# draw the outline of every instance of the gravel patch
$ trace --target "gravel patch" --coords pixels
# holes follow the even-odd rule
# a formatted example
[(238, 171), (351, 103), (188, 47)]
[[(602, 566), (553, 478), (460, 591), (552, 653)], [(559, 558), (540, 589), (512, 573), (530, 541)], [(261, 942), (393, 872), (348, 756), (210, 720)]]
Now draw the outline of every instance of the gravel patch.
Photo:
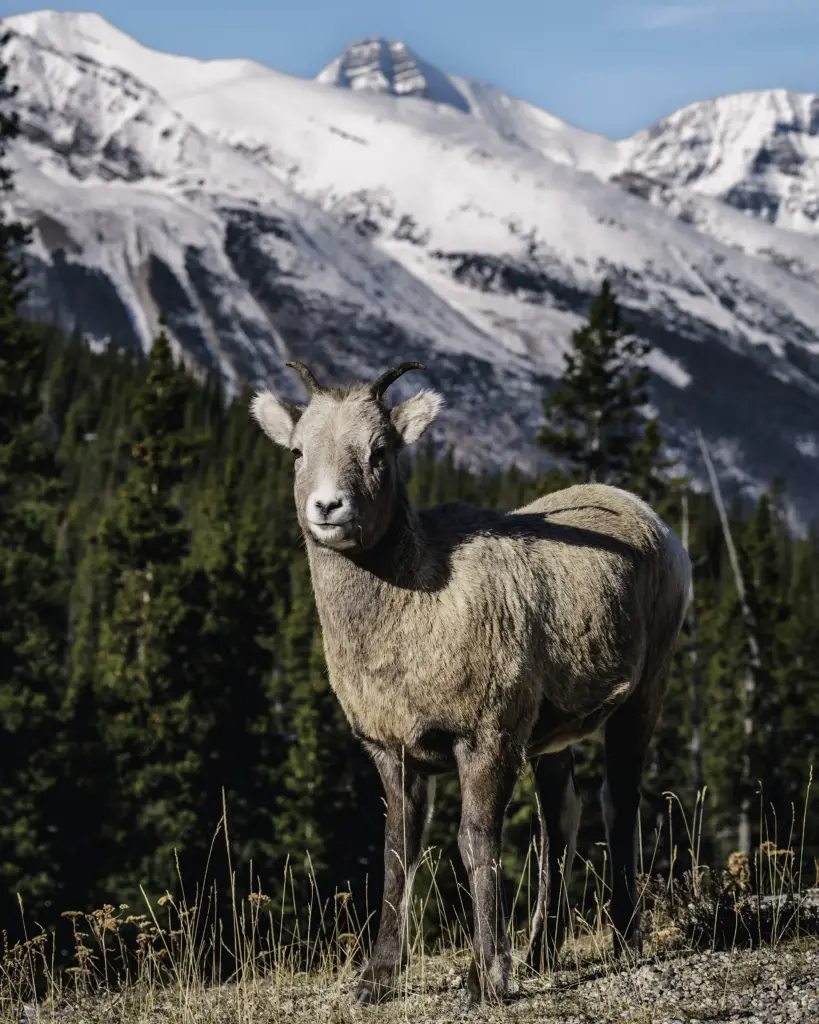
[[(441, 1024), (468, 1020), (525, 1024), (625, 1024), (803, 1024), (819, 1024), (819, 945), (804, 948), (681, 954), (664, 960), (649, 960), (633, 967), (595, 963), (563, 969), (551, 978), (517, 979), (509, 1002), (504, 1007), (466, 1007), (461, 972), (451, 968), (436, 982), (434, 965), (429, 965), (426, 979), (410, 981), (401, 999), (384, 1006), (358, 1010), (339, 1000), (335, 1005), (335, 1022), (385, 1022), (412, 1021), (421, 1024)], [(293, 1021), (300, 1020), (298, 1004), (292, 1003)]]
[[(774, 951), (770, 949), (692, 954), (661, 962), (645, 963), (628, 970), (615, 971), (596, 978), (581, 980), (573, 992), (561, 992), (564, 977), (559, 976), (554, 1007), (548, 1019), (574, 1024), (590, 1022), (638, 1021), (645, 1024), (696, 1024), (700, 1022), (720, 1022), (724, 1024), (774, 1024), (796, 1022), (819, 1022), (819, 949), (809, 950)], [(546, 1008), (543, 998), (532, 991), (532, 1002)]]
[[(634, 966), (596, 960), (565, 957), (560, 971), (549, 977), (514, 977), (509, 1001), (503, 1006), (468, 1006), (463, 982), (469, 957), (463, 954), (417, 960), (402, 981), (399, 997), (379, 1006), (356, 1007), (352, 998), (357, 972), (350, 970), (335, 974), (270, 976), (242, 985), (144, 991), (120, 990), (114, 997), (87, 999), (59, 1008), (60, 1024), (292, 1024), (452, 1024), (464, 1022), (495, 1024), (733, 1024), (819, 1024), (819, 942), (802, 940), (774, 949), (679, 953), (645, 960)], [(39, 1024), (55, 1020), (54, 1013), (27, 1007), (13, 1016), (17, 1024)]]

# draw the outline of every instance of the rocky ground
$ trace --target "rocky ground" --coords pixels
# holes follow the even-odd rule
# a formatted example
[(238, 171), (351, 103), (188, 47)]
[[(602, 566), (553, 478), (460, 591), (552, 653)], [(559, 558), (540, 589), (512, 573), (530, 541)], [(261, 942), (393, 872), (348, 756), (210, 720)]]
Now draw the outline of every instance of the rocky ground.
[(56, 1015), (28, 1008), (8, 1019), (31, 1024), (57, 1019), (78, 1024), (264, 1024), (384, 1024), (402, 1022), (437, 1024), (465, 1021), (518, 1024), (550, 1021), (556, 1024), (742, 1024), (798, 1024), (819, 1021), (819, 941), (795, 940), (776, 948), (697, 953), (685, 952), (649, 957), (637, 965), (614, 964), (606, 959), (568, 955), (555, 977), (515, 978), (509, 1001), (503, 1006), (468, 1006), (463, 981), (467, 961), (462, 954), (421, 960), (412, 966), (398, 998), (376, 1007), (357, 1007), (353, 1004), (354, 972), (282, 976), (207, 990), (160, 988), (154, 991), (133, 991), (62, 1006)]
[[(0, 1023), (31, 1024), (215, 1024), (452, 1024), (463, 1021), (497, 1024), (725, 1024), (819, 1024), (819, 889), (757, 897), (747, 893), (746, 873), (731, 862), (721, 885), (646, 884), (646, 954), (637, 962), (611, 956), (610, 930), (604, 925), (576, 929), (564, 948), (557, 972), (532, 977), (515, 957), (508, 1000), (502, 1005), (469, 1005), (464, 983), (471, 955), (462, 948), (432, 956), (416, 951), (393, 999), (378, 1006), (357, 1007), (353, 996), (360, 968), (361, 944), (334, 944), (311, 958), (310, 970), (296, 969), (283, 948), (250, 941), (228, 954), (224, 945), (163, 946), (164, 951), (143, 959), (126, 975), (79, 967), (55, 975), (39, 939), (29, 942), (27, 956), (0, 955)], [(223, 969), (233, 963), (231, 982), (216, 986), (204, 984), (206, 958), (220, 957)], [(22, 994), (36, 988), (42, 997), (35, 1007)], [(91, 916), (89, 928), (115, 919)], [(523, 948), (526, 931), (515, 932), (515, 944)], [(351, 932), (336, 937), (356, 940)]]
[[(546, 1021), (562, 1024), (622, 1024), (693, 1024), (709, 1022), (724, 1024), (793, 1024), (819, 1021), (819, 943), (808, 946), (793, 944), (784, 949), (685, 954), (662, 960), (649, 960), (629, 969), (602, 963), (567, 965), (554, 979), (519, 980), (508, 1004), (502, 1007), (466, 1008), (460, 972), (451, 967), (438, 981), (429, 976), (424, 982), (410, 982), (402, 998), (389, 1006), (357, 1010), (342, 999), (327, 1007), (329, 1019), (336, 1022), (371, 1021), (415, 1021), (427, 1024), (465, 1020), (524, 1023)], [(283, 1020), (320, 1019), (318, 1007), (308, 997), (303, 1003), (298, 997), (280, 1007)]]
[(699, 1022), (770, 1024), (819, 1020), (819, 947), (813, 948), (699, 953), (641, 965), (625, 971), (602, 973), (589, 970), (581, 979), (560, 978), (551, 990), (533, 992), (525, 1001), (530, 1005), (518, 1015), (509, 1014), (511, 1020), (553, 1019), (570, 1024), (633, 1021), (642, 1024), (695, 1024)]

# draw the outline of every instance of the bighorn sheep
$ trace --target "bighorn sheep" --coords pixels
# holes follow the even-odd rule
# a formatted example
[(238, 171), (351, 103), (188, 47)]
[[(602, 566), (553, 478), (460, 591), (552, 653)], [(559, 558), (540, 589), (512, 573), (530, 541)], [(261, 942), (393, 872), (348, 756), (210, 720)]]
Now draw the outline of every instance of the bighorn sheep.
[(528, 959), (534, 965), (554, 957), (565, 935), (566, 909), (557, 875), (573, 858), (580, 811), (570, 745), (605, 727), (605, 779), (602, 796), (612, 872), (611, 916), (615, 937), (640, 950), (635, 833), (644, 756), (660, 710), (670, 662), (690, 593), (690, 564), (678, 539), (649, 506), (626, 491), (603, 485), (579, 485), (548, 495), (517, 511), (502, 514), (455, 503), (418, 512), (411, 504), (396, 460), (400, 450), (418, 439), (435, 417), (443, 399), (428, 389), (389, 409), (383, 393), (401, 374), (423, 366), (405, 362), (367, 385), (323, 388), (305, 365), (292, 362), (311, 394), (306, 408), (289, 405), (265, 390), (252, 400), (252, 414), (268, 437), (295, 454), (295, 508), (306, 542), (331, 686), (380, 773), (387, 799), (383, 906), (376, 943), (356, 990), (360, 1002), (386, 996), (406, 960), (406, 915), (429, 807), (428, 782), (435, 773), (457, 767), (463, 796), (458, 843), (470, 880), (474, 918), (474, 955), (467, 982), (471, 998), (503, 997), (507, 990), (510, 956), (497, 878), (504, 813), (526, 759), (533, 761), (540, 807), (541, 855), (539, 890)]

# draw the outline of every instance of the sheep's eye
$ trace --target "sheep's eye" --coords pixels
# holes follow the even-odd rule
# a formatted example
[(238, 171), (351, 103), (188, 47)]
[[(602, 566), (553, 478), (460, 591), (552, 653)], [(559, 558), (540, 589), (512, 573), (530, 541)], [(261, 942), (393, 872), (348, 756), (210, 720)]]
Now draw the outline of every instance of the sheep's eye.
[(386, 448), (383, 446), (379, 446), (373, 450), (370, 456), (370, 465), (375, 466), (382, 464), (386, 457)]
[(303, 454), (301, 450), (296, 448), (292, 448), (291, 452), (295, 460), (302, 458)]

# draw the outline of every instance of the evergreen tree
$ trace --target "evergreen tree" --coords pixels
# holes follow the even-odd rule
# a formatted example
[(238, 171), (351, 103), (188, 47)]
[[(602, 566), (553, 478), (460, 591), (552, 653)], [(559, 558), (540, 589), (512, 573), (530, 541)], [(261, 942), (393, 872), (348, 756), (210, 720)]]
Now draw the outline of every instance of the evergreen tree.
[[(699, 639), (707, 653), (705, 700), (706, 712), (703, 725), (705, 780), (709, 790), (708, 827), (721, 857), (737, 849), (742, 830), (741, 820), (744, 804), (751, 798), (745, 765), (751, 748), (745, 737), (745, 711), (753, 711), (748, 702), (747, 681), (753, 679), (754, 665), (748, 638), (748, 624), (721, 528), (719, 535), (711, 538), (718, 582), (707, 609), (701, 606), (698, 618), (701, 623)], [(738, 549), (743, 543), (745, 522), (737, 501), (728, 512), (728, 527)]]
[[(746, 595), (748, 614), (743, 613), (732, 571), (726, 566), (723, 574), (721, 600), (711, 616), (704, 616), (710, 648), (705, 753), (706, 770), (712, 798), (711, 819), (723, 855), (737, 843), (735, 813), (743, 798), (751, 800), (750, 826), (754, 843), (770, 838), (785, 842), (791, 821), (781, 765), (786, 755), (783, 745), (787, 743), (782, 731), (788, 698), (781, 681), (786, 658), (783, 646), (783, 628), (789, 620), (787, 570), (782, 551), (782, 527), (776, 514), (777, 490), (761, 496), (750, 518), (744, 521), (735, 506), (731, 524)], [(752, 629), (758, 655), (752, 654), (748, 635)], [(742, 763), (747, 758), (749, 771), (743, 772)], [(745, 685), (749, 677), (754, 683), (750, 689)], [(751, 727), (745, 736), (745, 722)]]
[(545, 423), (536, 438), (538, 444), (568, 468), (575, 481), (610, 483), (632, 488), (648, 495), (661, 486), (659, 476), (661, 439), (658, 424), (653, 420), (646, 421), (640, 410), (646, 404), (648, 372), (643, 361), (651, 346), (637, 338), (622, 320), (618, 303), (609, 283), (606, 279), (598, 296), (592, 301), (588, 324), (573, 332), (570, 351), (566, 353), (564, 371), (557, 385), (544, 402)]
[[(808, 779), (811, 768), (815, 777), (819, 776), (819, 613), (819, 536), (814, 530), (806, 539), (797, 543), (787, 597), (788, 616), (781, 621), (779, 632), (782, 660), (778, 667), (776, 684), (781, 697), (781, 715), (777, 724), (778, 748), (777, 752), (782, 804), (791, 803), (796, 813), (793, 846), (801, 849), (803, 838), (807, 851), (819, 845), (819, 803), (814, 792), (809, 800)], [(787, 828), (790, 824), (790, 814), (780, 812), (780, 822)], [(804, 837), (801, 829), (804, 816)]]
[[(273, 796), (281, 786), (283, 742), (271, 680), (276, 659), (270, 639), (277, 634), (275, 568), (262, 554), (259, 539), (242, 520), (241, 497), (242, 472), (238, 459), (227, 455), (224, 476), (210, 483), (206, 492), (200, 495), (204, 522), (197, 540), (198, 587), (204, 596), (204, 616), (197, 654), (199, 685), (197, 695), (201, 733), (198, 741), (204, 755), (197, 787), (201, 801), (197, 811), (199, 843), (185, 860), (197, 881), (205, 876), (206, 859), (210, 859), (210, 877), (223, 878), (228, 865), (222, 859), (223, 843), (210, 852), (208, 842), (225, 806), (233, 868), (244, 882), (252, 863), (256, 868), (274, 865), (277, 854)], [(265, 879), (269, 892), (272, 879)]]
[(301, 559), (292, 566), (289, 611), (283, 619), (278, 670), (284, 726), (289, 740), (282, 790), (278, 795), (277, 836), (283, 850), (290, 851), (297, 862), (308, 855), (314, 869), (322, 873), (326, 863), (328, 836), (321, 822), (328, 817), (325, 804), (330, 798), (325, 756), (332, 756), (332, 746), (322, 734), (337, 724), (337, 712), (326, 678), (317, 615), (310, 587), (309, 569), (305, 559)]
[(8, 146), (18, 133), (17, 120), (5, 110), (15, 91), (8, 84), (8, 68), (0, 64), (0, 888), (3, 912), (14, 906), (15, 891), (36, 904), (52, 896), (60, 881), (60, 781), (62, 777), (57, 732), (64, 687), (64, 649), (66, 634), (65, 587), (57, 550), (62, 494), (52, 440), (44, 417), (39, 386), (45, 372), (45, 353), (42, 334), (19, 316), (25, 293), (24, 247), (29, 237), (26, 229), (3, 212), (14, 182), (6, 161)]
[(74, 708), (92, 716), (100, 748), (94, 748), (97, 765), (106, 769), (107, 788), (100, 805), (95, 850), (101, 899), (137, 899), (139, 884), (155, 891), (175, 885), (174, 850), (183, 854), (195, 837), (202, 753), (203, 708), (197, 693), (198, 671), (197, 658), (203, 620), (202, 594), (187, 560), (191, 536), (174, 493), (202, 440), (190, 438), (185, 422), (193, 382), (174, 362), (168, 339), (163, 330), (152, 347), (147, 377), (134, 396), (131, 411), (133, 425), (126, 479), (96, 531), (90, 557), (93, 594), (79, 638), (84, 658), (75, 661)]
[[(339, 887), (349, 888), (362, 898), (369, 874), (375, 867), (380, 877), (383, 843), (383, 795), (376, 770), (352, 735), (327, 678), (321, 634), (311, 588), (308, 563), (302, 556), (292, 564), (290, 606), (282, 622), (276, 675), (283, 734), (287, 737), (287, 750), (277, 802), (276, 835), (282, 858), (288, 857), (293, 870), (295, 891), (308, 903), (314, 886), (324, 901)], [(354, 842), (349, 842), (351, 824), (357, 833)]]

